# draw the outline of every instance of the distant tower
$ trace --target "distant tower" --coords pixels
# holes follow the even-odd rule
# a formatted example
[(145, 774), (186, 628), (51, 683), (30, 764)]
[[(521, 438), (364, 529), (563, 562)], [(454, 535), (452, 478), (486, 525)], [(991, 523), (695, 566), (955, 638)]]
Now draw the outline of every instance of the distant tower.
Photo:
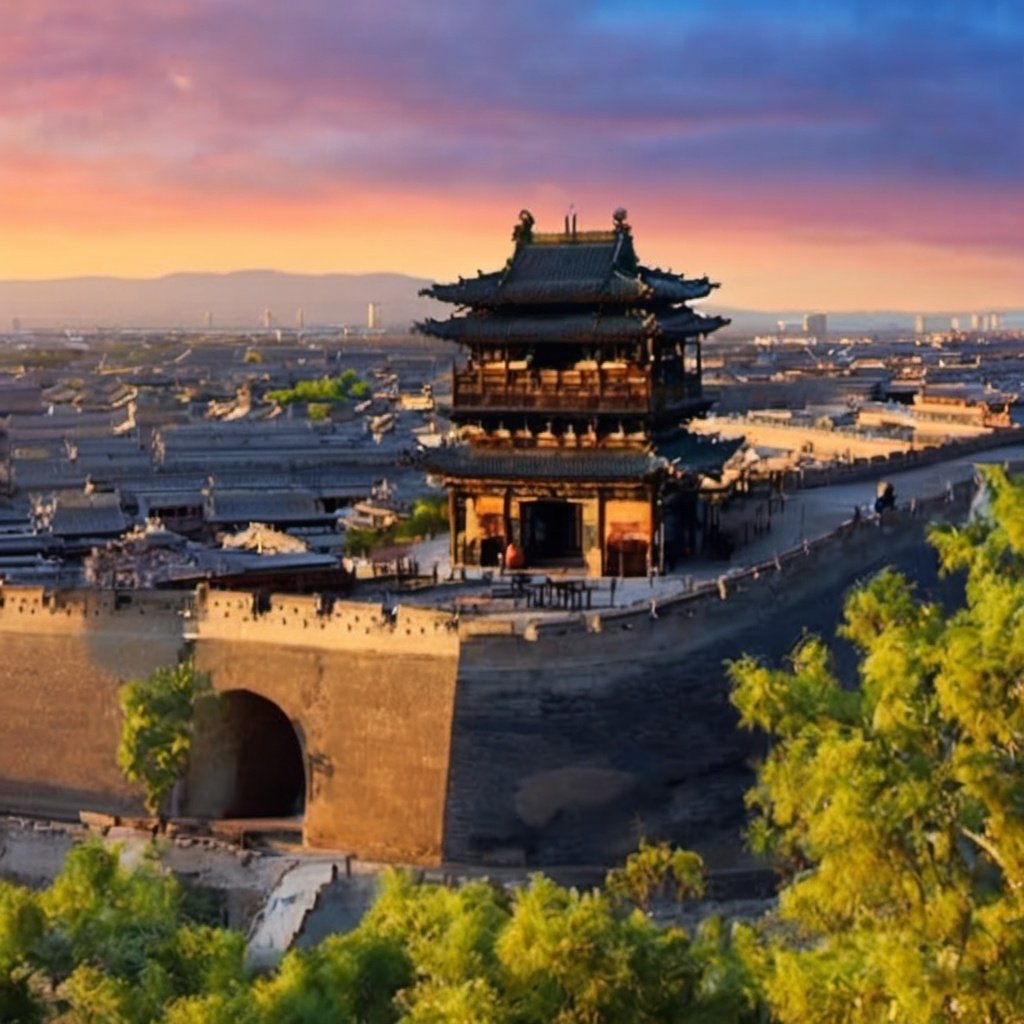
[(302, 307), (299, 307), (296, 313), (296, 325), (299, 330), (304, 329), (304, 312)]
[(950, 330), (957, 333), (961, 328), (961, 318), (956, 316), (950, 318)]
[(970, 324), (971, 330), (976, 331), (984, 329), (986, 325), (986, 319), (981, 313), (972, 313), (970, 317)]
[(926, 316), (922, 314), (917, 314), (914, 319), (914, 330), (915, 334), (922, 335), (927, 333), (927, 320)]
[(16, 317), (12, 317), (11, 323), (12, 333), (19, 333), (22, 327), (21, 318), (14, 316)]
[(382, 329), (382, 317), (381, 304), (378, 302), (371, 302), (368, 304), (367, 325), (370, 331)]
[(813, 313), (804, 315), (803, 324), (803, 330), (805, 334), (814, 336), (820, 340), (825, 340), (827, 333), (827, 315), (823, 313)]
[(272, 312), (269, 308), (265, 308), (261, 314), (261, 325), (266, 329), (270, 329), (273, 324), (273, 316)]
[(1001, 316), (999, 313), (994, 312), (989, 314), (988, 321), (988, 329), (994, 331), (1000, 330), (1002, 325)]
[(208, 310), (204, 312), (203, 319), (204, 328), (208, 329), (212, 328), (213, 324), (213, 315), (211, 311)]

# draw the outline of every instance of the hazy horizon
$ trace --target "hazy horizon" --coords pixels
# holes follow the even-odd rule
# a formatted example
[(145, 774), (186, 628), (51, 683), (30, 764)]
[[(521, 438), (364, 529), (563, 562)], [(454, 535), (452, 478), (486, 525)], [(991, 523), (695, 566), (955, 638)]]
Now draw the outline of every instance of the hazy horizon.
[[(265, 309), (272, 313), (274, 327), (293, 329), (301, 322), (305, 327), (366, 324), (368, 302), (380, 303), (385, 327), (402, 331), (415, 320), (448, 314), (448, 308), (417, 293), (429, 280), (389, 272), (309, 275), (257, 268), (228, 272), (179, 272), (153, 277), (90, 276), (34, 281), (0, 280), (0, 335), (16, 326), (23, 330), (136, 328), (145, 329), (258, 329)], [(849, 310), (825, 309), (808, 305), (759, 309), (743, 308), (725, 301), (722, 289), (696, 306), (733, 318), (731, 332), (762, 333), (773, 330), (780, 319), (799, 324), (806, 313), (826, 312), (833, 332), (909, 329), (918, 310), (875, 307)], [(1007, 327), (1024, 327), (1024, 306), (994, 310), (954, 306), (932, 314), (932, 329), (941, 329), (944, 318), (999, 311)]]
[[(437, 280), (385, 270), (376, 270), (353, 272), (328, 272), (308, 273), (269, 267), (241, 267), (220, 271), (196, 270), (176, 270), (161, 274), (135, 276), (123, 274), (88, 274), (50, 278), (0, 278), (0, 286), (37, 286), (71, 284), (85, 284), (91, 282), (152, 284), (177, 278), (208, 278), (212, 279), (264, 275), (298, 279), (311, 282), (326, 279), (346, 279), (354, 282), (369, 279), (407, 280), (413, 286), (425, 285)], [(793, 305), (770, 308), (751, 308), (720, 301), (718, 292), (705, 300), (690, 305), (730, 309), (751, 314), (793, 316), (806, 313), (823, 312), (830, 315), (890, 315), (915, 316), (921, 314), (931, 317), (966, 315), (972, 312), (1016, 314), (1024, 313), (1024, 296), (1017, 306), (993, 308), (952, 304), (938, 310), (924, 311), (910, 307), (863, 306), (827, 309), (812, 305)], [(376, 301), (370, 292), (365, 301)], [(415, 298), (415, 291), (410, 291), (410, 298)], [(7, 312), (0, 309), (0, 317)]]

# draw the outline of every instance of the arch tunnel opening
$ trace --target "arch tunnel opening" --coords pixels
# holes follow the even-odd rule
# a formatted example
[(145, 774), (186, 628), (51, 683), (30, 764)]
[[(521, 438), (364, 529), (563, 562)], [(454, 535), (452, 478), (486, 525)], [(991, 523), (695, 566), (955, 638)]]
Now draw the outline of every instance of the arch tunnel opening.
[(208, 817), (257, 819), (274, 818), (298, 818), (304, 816), (306, 799), (306, 772), (302, 744), (290, 719), (275, 703), (248, 690), (232, 690), (221, 694), (197, 715), (197, 727), (188, 787), (188, 804), (191, 813)]

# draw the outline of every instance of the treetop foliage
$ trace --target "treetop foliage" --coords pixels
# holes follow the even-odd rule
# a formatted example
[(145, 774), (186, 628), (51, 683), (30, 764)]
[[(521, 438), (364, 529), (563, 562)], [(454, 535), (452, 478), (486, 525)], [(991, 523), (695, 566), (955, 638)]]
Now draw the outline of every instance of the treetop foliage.
[(145, 789), (145, 804), (149, 813), (156, 814), (187, 767), (193, 735), (193, 710), (196, 699), (208, 689), (208, 678), (196, 671), (191, 662), (183, 662), (171, 668), (158, 668), (145, 679), (131, 681), (122, 686), (118, 696), (122, 717), (122, 731), (117, 754), (118, 763), (129, 781), (142, 783)]
[(734, 700), (744, 725), (765, 730), (775, 739), (748, 800), (758, 816), (750, 832), (755, 848), (779, 858), (787, 872), (778, 912), (783, 925), (769, 941), (763, 979), (774, 1012), (782, 1022), (1024, 1021), (1024, 973), (1015, 968), (1024, 952), (1024, 787), (1022, 683), (1024, 652), (1024, 488), (997, 469), (984, 475), (992, 511), (964, 527), (942, 526), (930, 532), (943, 571), (966, 573), (966, 605), (952, 612), (920, 599), (907, 579), (888, 569), (854, 591), (846, 602), (842, 632), (861, 652), (859, 688), (844, 690), (832, 670), (828, 648), (817, 638), (805, 639), (786, 670), (771, 670), (746, 657), (732, 665)]
[(364, 399), (371, 395), (370, 385), (361, 379), (354, 369), (347, 369), (337, 376), (297, 381), (291, 388), (267, 391), (266, 400), (285, 406), (300, 403), (312, 403), (331, 406)]
[(447, 532), (449, 527), (446, 495), (429, 494), (416, 499), (410, 515), (385, 529), (377, 530), (349, 527), (346, 532), (345, 553), (353, 557), (367, 556), (377, 549), (397, 543), (430, 538)]
[(754, 1024), (762, 1019), (756, 986), (738, 949), (747, 938), (714, 922), (692, 937), (680, 928), (658, 926), (645, 913), (601, 892), (568, 890), (539, 875), (513, 894), (481, 881), (454, 888), (418, 883), (406, 871), (386, 871), (375, 903), (356, 930), (287, 954), (275, 971), (256, 977), (245, 974), (243, 935), (190, 921), (179, 884), (150, 861), (128, 870), (116, 850), (91, 843), (73, 848), (59, 878), (43, 893), (0, 884), (0, 1020), (106, 1024), (313, 1024), (330, 1021), (376, 1024), (673, 1024)]

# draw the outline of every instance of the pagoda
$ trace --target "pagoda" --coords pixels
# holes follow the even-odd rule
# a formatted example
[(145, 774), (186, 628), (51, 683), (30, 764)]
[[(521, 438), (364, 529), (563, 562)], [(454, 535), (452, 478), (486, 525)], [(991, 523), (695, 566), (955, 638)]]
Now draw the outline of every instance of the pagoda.
[(686, 433), (684, 423), (711, 405), (702, 389), (701, 341), (729, 320), (695, 313), (686, 303), (706, 297), (718, 284), (640, 265), (625, 210), (617, 209), (610, 231), (578, 231), (574, 214), (557, 233), (536, 233), (531, 213), (523, 209), (513, 232), (514, 252), (502, 270), (425, 289), (420, 293), (458, 307), (454, 316), (417, 323), (421, 332), (465, 346), (469, 359), (454, 368), (451, 417), (457, 437), (452, 443), (429, 451), (424, 464), (448, 488), (452, 564), (532, 569), (556, 566), (583, 570), (589, 575), (639, 575), (659, 571), (693, 551), (698, 527), (698, 474), (718, 468), (731, 450)]

